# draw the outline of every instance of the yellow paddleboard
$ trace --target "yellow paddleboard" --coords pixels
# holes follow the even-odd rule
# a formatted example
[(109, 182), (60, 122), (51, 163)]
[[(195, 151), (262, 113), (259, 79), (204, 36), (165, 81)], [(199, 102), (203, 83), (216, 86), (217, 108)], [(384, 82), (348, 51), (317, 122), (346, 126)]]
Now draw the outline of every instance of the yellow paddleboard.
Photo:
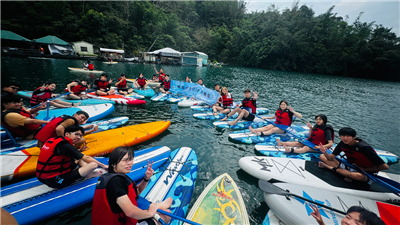
[[(87, 145), (90, 148), (83, 152), (85, 155), (92, 156), (100, 156), (108, 154), (117, 147), (122, 146), (132, 146), (148, 140), (160, 134), (168, 128), (171, 123), (170, 121), (160, 121), (154, 122), (129, 126), (87, 135), (85, 137)], [(35, 147), (19, 151), (2, 155), (2, 161), (1, 180), (2, 182), (16, 179), (27, 178), (35, 176), (36, 167), (40, 149)]]

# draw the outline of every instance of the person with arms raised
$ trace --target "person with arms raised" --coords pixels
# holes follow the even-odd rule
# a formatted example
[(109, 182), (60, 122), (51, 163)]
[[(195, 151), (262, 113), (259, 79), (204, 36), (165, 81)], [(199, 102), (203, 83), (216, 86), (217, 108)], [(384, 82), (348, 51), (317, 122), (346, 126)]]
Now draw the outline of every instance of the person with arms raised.
[(50, 187), (59, 189), (68, 186), (81, 178), (88, 178), (100, 176), (103, 172), (102, 170), (95, 171), (99, 166), (106, 170), (109, 169), (107, 165), (101, 163), (92, 157), (84, 155), (81, 151), (85, 151), (86, 145), (85, 145), (79, 150), (73, 146), (78, 142), (79, 142), (84, 132), (84, 128), (77, 126), (70, 126), (65, 129), (63, 138), (60, 136), (48, 139), (41, 149), (38, 159), (36, 170), (36, 176), (40, 182)]
[(159, 73), (154, 66), (154, 69), (157, 75), (158, 74), (159, 75), (158, 82), (162, 83), (164, 80), (166, 76), (166, 75), (163, 71), (163, 69), (160, 69)]
[[(143, 181), (137, 185), (129, 176), (125, 175), (130, 173), (133, 163), (134, 155), (133, 151), (125, 147), (117, 147), (110, 153), (109, 162), (108, 173), (102, 175), (97, 183), (92, 206), (92, 224), (133, 224), (157, 224), (152, 218), (155, 216), (157, 209), (161, 209), (168, 212), (172, 212), (169, 209), (172, 203), (172, 198), (169, 198), (162, 202), (150, 204), (148, 210), (139, 209), (137, 201), (141, 192), (145, 189), (154, 172), (152, 168), (153, 162), (147, 164), (147, 169)], [(168, 223), (170, 218), (164, 215), (159, 215), (164, 222)]]

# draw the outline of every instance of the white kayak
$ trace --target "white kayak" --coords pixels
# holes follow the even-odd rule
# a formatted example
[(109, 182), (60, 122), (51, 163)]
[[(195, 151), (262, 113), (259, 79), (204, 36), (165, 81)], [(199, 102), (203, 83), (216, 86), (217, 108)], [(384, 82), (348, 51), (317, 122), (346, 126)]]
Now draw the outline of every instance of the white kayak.
[(182, 107), (186, 107), (197, 106), (204, 105), (208, 104), (206, 102), (194, 99), (190, 99), (186, 100), (183, 101), (179, 102), (178, 101), (178, 106)]
[(276, 215), (280, 219), (286, 224), (317, 224), (315, 219), (310, 214), (313, 210), (309, 204), (317, 205), (322, 218), (326, 224), (340, 224), (340, 222), (346, 215), (347, 210), (352, 206), (361, 206), (366, 209), (375, 213), (387, 224), (400, 224), (400, 216), (399, 218), (400, 207), (396, 205), (381, 202), (366, 198), (338, 192), (334, 192), (314, 187), (304, 186), (296, 184), (286, 183), (276, 183), (272, 184), (266, 181), (260, 180), (259, 185), (262, 190), (266, 190), (264, 193), (264, 198), (267, 204)]
[(119, 62), (112, 61), (114, 62), (102, 62), (105, 64), (109, 64), (109, 65), (113, 64), (117, 64)]
[[(400, 200), (400, 197), (392, 193), (382, 186), (374, 182), (370, 185), (363, 182), (358, 182), (354, 181), (350, 182), (345, 181), (343, 177), (326, 169), (322, 169), (318, 167), (318, 162), (302, 160), (300, 159), (280, 158), (257, 156), (251, 156), (249, 157), (244, 157), (239, 160), (239, 166), (246, 172), (259, 179), (268, 181), (285, 182), (301, 185), (316, 187), (335, 192), (340, 192), (381, 201), (394, 200), (392, 199)], [(385, 173), (381, 172), (377, 174), (390, 180), (390, 177)]]
[(97, 70), (91, 70), (80, 68), (68, 67), (69, 70), (79, 72), (94, 73), (103, 73), (103, 71)]

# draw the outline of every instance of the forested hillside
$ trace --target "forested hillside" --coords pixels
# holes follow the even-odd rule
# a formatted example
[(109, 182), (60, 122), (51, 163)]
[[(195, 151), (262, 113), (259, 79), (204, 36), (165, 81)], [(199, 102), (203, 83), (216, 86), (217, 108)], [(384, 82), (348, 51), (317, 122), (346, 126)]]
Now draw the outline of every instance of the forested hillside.
[(350, 23), (333, 13), (333, 8), (328, 9), (324, 14), (316, 15), (311, 7), (294, 3), (292, 8), (279, 11), (272, 6), (266, 11), (247, 13), (245, 2), (241, 1), (128, 1), (43, 1), (39, 2), (1, 1), (1, 29), (12, 31), (30, 39), (34, 39), (48, 35), (54, 35), (70, 42), (83, 40), (102, 47), (124, 49), (128, 55), (136, 55), (149, 49), (153, 42), (157, 39), (151, 50), (168, 47), (181, 51), (199, 51), (207, 53), (210, 61), (215, 60), (233, 65), (247, 66), (281, 70), (307, 72), (390, 80), (400, 80), (400, 39), (388, 28), (370, 23), (363, 23), (358, 19)]

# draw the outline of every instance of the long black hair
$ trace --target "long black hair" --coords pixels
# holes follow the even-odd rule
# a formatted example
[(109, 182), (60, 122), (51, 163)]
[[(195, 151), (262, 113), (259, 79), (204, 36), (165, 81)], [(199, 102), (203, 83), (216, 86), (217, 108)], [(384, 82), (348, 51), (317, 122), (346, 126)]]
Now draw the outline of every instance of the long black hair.
[(359, 206), (352, 206), (347, 210), (347, 214), (354, 212), (356, 212), (360, 213), (360, 221), (361, 223), (365, 223), (367, 225), (385, 225), (385, 224), (375, 213), (368, 210)]
[(320, 115), (316, 115), (315, 118), (316, 120), (319, 116), (322, 121), (323, 119), (323, 124), (326, 125), (327, 123), (327, 116), (323, 114), (318, 114)]
[(114, 169), (117, 165), (128, 152), (129, 161), (130, 160), (134, 158), (134, 154), (132, 150), (126, 147), (122, 147), (122, 146), (114, 149), (111, 153), (109, 159), (109, 163), (108, 172), (111, 173), (115, 173)]

